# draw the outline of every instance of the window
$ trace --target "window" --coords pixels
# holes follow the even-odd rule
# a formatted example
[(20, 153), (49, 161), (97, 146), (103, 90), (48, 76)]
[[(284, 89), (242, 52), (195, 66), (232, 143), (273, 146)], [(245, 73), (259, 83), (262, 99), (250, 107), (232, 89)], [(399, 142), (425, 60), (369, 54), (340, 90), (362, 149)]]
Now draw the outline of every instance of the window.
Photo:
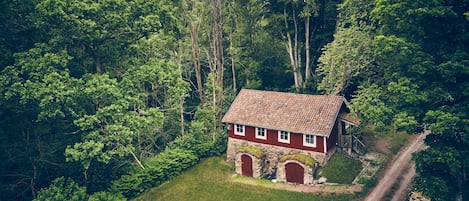
[(264, 128), (256, 128), (256, 138), (261, 139), (262, 139), (266, 140), (267, 136), (266, 138), (266, 129)]
[(281, 142), (286, 143), (290, 143), (290, 139), (289, 137), (290, 133), (286, 131), (278, 131), (278, 141)]
[(304, 136), (303, 145), (305, 146), (312, 147), (316, 147), (316, 136), (314, 135), (306, 134), (302, 135)]
[(234, 134), (239, 135), (245, 136), (243, 135), (245, 135), (244, 130), (244, 125), (235, 124), (235, 127)]

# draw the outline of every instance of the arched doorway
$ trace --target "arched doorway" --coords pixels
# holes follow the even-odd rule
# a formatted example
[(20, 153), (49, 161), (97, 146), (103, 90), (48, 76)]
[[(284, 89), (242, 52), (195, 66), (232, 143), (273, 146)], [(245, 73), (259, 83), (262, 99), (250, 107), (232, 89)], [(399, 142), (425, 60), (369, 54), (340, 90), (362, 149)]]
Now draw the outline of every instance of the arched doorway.
[(252, 158), (248, 155), (244, 154), (241, 156), (242, 170), (242, 175), (245, 176), (253, 177), (253, 171), (252, 162)]
[(292, 163), (287, 163), (285, 166), (285, 171), (287, 183), (288, 182), (302, 184), (304, 183), (304, 168), (300, 165), (298, 163), (290, 162)]

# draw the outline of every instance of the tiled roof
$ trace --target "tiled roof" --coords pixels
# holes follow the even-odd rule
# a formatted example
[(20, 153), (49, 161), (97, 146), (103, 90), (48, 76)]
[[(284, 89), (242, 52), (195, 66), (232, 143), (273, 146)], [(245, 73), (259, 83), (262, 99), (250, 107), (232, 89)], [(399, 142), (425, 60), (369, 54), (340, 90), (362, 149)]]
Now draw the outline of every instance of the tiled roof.
[(341, 107), (343, 103), (344, 98), (339, 96), (311, 95), (277, 92), (242, 89), (221, 121), (226, 123), (232, 123), (264, 128), (287, 131), (297, 133), (312, 134), (322, 136), (329, 136)]

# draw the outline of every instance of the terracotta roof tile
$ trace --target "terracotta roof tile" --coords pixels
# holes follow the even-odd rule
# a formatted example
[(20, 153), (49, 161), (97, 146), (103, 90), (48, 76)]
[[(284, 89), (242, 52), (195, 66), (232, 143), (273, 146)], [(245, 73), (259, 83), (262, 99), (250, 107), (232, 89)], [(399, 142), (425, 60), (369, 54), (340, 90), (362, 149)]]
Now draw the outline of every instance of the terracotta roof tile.
[(271, 129), (287, 131), (297, 133), (313, 134), (328, 137), (333, 127), (339, 111), (343, 103), (343, 97), (338, 96), (311, 95), (277, 92), (242, 89), (232, 104), (230, 108), (222, 120), (222, 122), (246, 125)]

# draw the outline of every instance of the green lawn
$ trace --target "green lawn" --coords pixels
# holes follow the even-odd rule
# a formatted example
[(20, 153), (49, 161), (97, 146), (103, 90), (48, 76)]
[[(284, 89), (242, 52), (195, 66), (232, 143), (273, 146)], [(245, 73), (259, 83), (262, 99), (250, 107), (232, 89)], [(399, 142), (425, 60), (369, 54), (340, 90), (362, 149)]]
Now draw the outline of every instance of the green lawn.
[(326, 166), (320, 170), (319, 175), (328, 178), (328, 182), (344, 184), (351, 184), (355, 178), (360, 172), (362, 169), (362, 164), (358, 161), (347, 157), (341, 154), (335, 153), (328, 162)]
[(232, 182), (229, 181), (234, 171), (233, 165), (224, 162), (225, 156), (215, 157), (202, 160), (199, 164), (171, 180), (158, 187), (152, 189), (136, 199), (137, 201), (156, 200), (169, 200), (194, 201), (198, 200), (203, 201), (231, 201), (237, 201), (241, 200), (246, 201), (250, 200), (257, 201), (267, 200), (272, 201), (278, 200), (281, 201), (289, 201), (287, 200), (298, 201), (304, 200), (313, 201), (341, 201), (356, 200), (358, 196), (350, 194), (312, 194), (280, 190)]

